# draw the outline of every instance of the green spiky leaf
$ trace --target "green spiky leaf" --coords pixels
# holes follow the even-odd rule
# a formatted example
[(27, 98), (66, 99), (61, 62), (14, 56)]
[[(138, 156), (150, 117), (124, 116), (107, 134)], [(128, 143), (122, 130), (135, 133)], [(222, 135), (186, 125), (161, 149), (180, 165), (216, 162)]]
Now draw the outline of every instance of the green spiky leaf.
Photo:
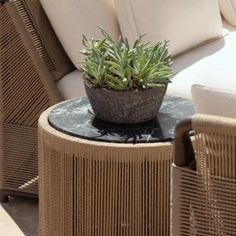
[(117, 44), (106, 31), (100, 28), (103, 38), (102, 40), (90, 39), (83, 35), (82, 41), (84, 48), (81, 52), (85, 57), (84, 61), (80, 63), (82, 72), (86, 79), (87, 79), (97, 87), (102, 87), (114, 90), (125, 90), (146, 89), (164, 86), (171, 82), (171, 77), (175, 74), (171, 68), (172, 62), (173, 64), (171, 57), (168, 52), (168, 41), (158, 42), (156, 44), (152, 45), (143, 42), (144, 35), (138, 38), (131, 47), (126, 37), (122, 43), (121, 39)]

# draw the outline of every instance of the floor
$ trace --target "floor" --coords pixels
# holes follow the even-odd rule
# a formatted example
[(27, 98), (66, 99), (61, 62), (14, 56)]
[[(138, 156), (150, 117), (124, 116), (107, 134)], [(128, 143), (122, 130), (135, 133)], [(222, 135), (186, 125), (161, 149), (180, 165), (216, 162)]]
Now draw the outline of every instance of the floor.
[(21, 198), (10, 198), (8, 203), (2, 203), (0, 206), (0, 228), (1, 236), (37, 236), (38, 234), (38, 204), (36, 200), (25, 199)]

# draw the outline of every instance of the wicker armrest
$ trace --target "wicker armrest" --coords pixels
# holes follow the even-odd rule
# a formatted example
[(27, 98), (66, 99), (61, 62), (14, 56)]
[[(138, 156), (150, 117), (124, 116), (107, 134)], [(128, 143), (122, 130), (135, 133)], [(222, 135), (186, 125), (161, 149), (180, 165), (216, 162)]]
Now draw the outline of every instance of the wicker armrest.
[(37, 195), (38, 191), (38, 174), (37, 143), (37, 125), (40, 114), (50, 106), (62, 100), (61, 96), (57, 89), (53, 74), (43, 60), (47, 58), (39, 46), (34, 44), (36, 42), (32, 39), (37, 35), (29, 35), (30, 26), (30, 22), (23, 22), (28, 18), (22, 18), (16, 5), (17, 1), (0, 1), (5, 3), (0, 6), (0, 103), (0, 129), (1, 133), (0, 146), (0, 201), (5, 201), (8, 195), (27, 196)]
[[(2, 108), (3, 114), (2, 118), (4, 122), (28, 126), (37, 126), (37, 120), (40, 114), (49, 106), (62, 100), (61, 96), (57, 90), (56, 85), (52, 76), (43, 62), (39, 57), (39, 53), (36, 49), (29, 34), (28, 34), (24, 24), (13, 2), (7, 2), (0, 8), (0, 15), (1, 21), (5, 24), (1, 24), (0, 47), (1, 55), (0, 62), (1, 80)], [(32, 120), (32, 115), (35, 118)], [(21, 116), (19, 113), (21, 110)]]
[(194, 153), (192, 143), (190, 139), (189, 132), (192, 131), (192, 118), (186, 118), (178, 123), (175, 130), (175, 145), (174, 162), (176, 166), (182, 167), (186, 167), (190, 165), (194, 158)]
[[(179, 236), (184, 234), (187, 235), (235, 235), (236, 215), (235, 200), (236, 202), (236, 170), (235, 166), (236, 148), (236, 119), (199, 114), (193, 117), (192, 120), (188, 120), (180, 123), (177, 127), (176, 142), (176, 149), (175, 164), (172, 169), (172, 205), (172, 235)], [(196, 163), (196, 169), (188, 168), (189, 164), (189, 158), (187, 149), (189, 145), (188, 131), (194, 129), (194, 148)]]
[[(217, 162), (219, 158), (223, 159), (228, 157), (227, 153), (231, 154), (228, 149), (233, 148), (234, 141), (230, 141), (236, 137), (236, 119), (229, 118), (202, 114), (198, 114), (190, 118), (181, 121), (176, 127), (175, 134), (175, 155), (174, 162), (176, 166), (181, 167), (189, 167), (194, 161), (195, 165), (197, 159), (198, 163), (196, 167), (199, 171), (202, 167), (200, 161), (199, 161), (202, 157), (203, 153), (205, 153), (207, 160), (208, 165), (211, 165), (212, 170), (212, 174), (215, 174), (215, 169), (214, 165), (218, 166)], [(189, 132), (194, 131), (194, 145), (190, 138)], [(221, 168), (226, 162), (222, 162)]]

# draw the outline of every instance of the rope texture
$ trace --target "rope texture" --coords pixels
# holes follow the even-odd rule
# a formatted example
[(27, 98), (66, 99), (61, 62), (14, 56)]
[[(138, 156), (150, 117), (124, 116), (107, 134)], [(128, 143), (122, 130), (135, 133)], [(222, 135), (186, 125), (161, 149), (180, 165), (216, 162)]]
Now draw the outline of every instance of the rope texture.
[(38, 169), (37, 164), (37, 125), (40, 114), (46, 109), (60, 100), (60, 96), (57, 91), (52, 78), (46, 68), (42, 65), (41, 61), (37, 56), (37, 52), (29, 36), (28, 36), (21, 19), (13, 2), (8, 2), (0, 7), (0, 92), (1, 96), (0, 101), (0, 111), (1, 151), (0, 166), (1, 170), (0, 183), (0, 189), (37, 194)]
[(197, 171), (186, 168), (173, 167), (173, 213), (172, 222), (173, 226), (172, 233), (173, 236), (183, 235), (200, 236), (210, 235), (211, 236), (236, 236), (236, 177), (236, 120), (204, 115), (198, 115), (193, 120), (193, 126), (195, 133), (195, 138), (194, 145), (196, 157), (196, 165)]
[(71, 235), (82, 236), (98, 235), (109, 236), (131, 235), (136, 236), (146, 235), (165, 236), (169, 236), (170, 198), (170, 166), (172, 159), (172, 143), (140, 144), (135, 145), (127, 144), (116, 144), (88, 141), (72, 137), (61, 133), (49, 126), (47, 119), (49, 110), (41, 116), (39, 123), (39, 138), (40, 202), (40, 235), (60, 236), (61, 235), (67, 236)]

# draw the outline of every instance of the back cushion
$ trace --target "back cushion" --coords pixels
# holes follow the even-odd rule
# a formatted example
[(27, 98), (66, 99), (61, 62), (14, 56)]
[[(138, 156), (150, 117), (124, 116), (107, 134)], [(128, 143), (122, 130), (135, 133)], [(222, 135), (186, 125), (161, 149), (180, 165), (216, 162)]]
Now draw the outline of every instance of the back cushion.
[(174, 56), (205, 41), (222, 36), (222, 23), (219, 9), (218, 0), (115, 0), (118, 17), (122, 33), (123, 36), (128, 38), (132, 43), (140, 35), (146, 34), (144, 40), (150, 42), (168, 40), (170, 41), (170, 53)]
[(82, 42), (82, 34), (86, 35), (88, 37), (99, 38), (101, 37), (100, 30), (96, 27), (100, 26), (110, 34), (114, 39), (118, 39), (120, 34), (116, 16), (114, 12), (114, 7), (113, 0), (40, 0), (43, 7), (59, 39), (68, 55), (77, 68), (78, 66), (77, 61), (81, 60), (82, 56), (79, 51), (83, 48)]
[(236, 104), (236, 92), (232, 91), (223, 90), (199, 85), (193, 85), (192, 88), (192, 98), (196, 113), (200, 113), (212, 115), (221, 116), (232, 118), (236, 118), (236, 112), (235, 108)]
[(236, 0), (220, 0), (220, 8), (221, 12), (224, 17), (231, 25), (236, 26)]

